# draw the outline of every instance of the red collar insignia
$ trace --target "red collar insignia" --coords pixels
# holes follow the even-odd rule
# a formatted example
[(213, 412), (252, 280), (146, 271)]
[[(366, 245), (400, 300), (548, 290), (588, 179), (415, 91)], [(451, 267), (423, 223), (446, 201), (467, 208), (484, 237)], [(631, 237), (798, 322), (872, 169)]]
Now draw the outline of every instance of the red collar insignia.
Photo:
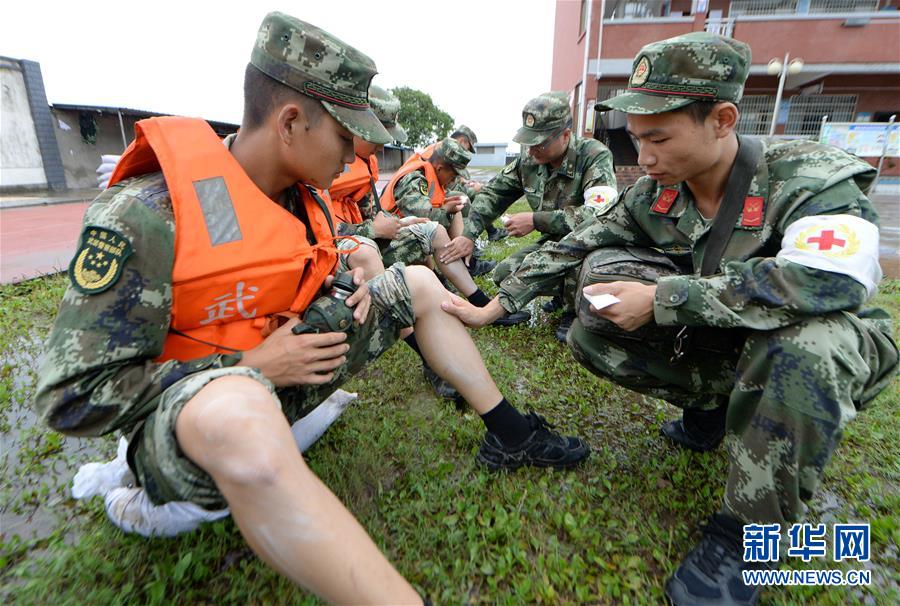
[(764, 198), (749, 196), (745, 198), (742, 214), (741, 225), (744, 227), (758, 227), (762, 225), (764, 202)]
[(667, 188), (662, 191), (651, 209), (652, 211), (663, 214), (668, 214), (678, 196), (678, 190)]

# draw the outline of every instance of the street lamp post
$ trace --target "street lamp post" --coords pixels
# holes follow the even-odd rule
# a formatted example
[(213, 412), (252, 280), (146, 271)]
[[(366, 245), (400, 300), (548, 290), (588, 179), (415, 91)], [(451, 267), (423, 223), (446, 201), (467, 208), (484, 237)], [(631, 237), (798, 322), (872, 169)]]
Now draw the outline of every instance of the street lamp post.
[(798, 58), (789, 61), (790, 57), (786, 52), (783, 62), (776, 58), (769, 61), (767, 71), (769, 75), (779, 75), (779, 83), (769, 132), (769, 136), (773, 136), (775, 131), (778, 116), (784, 87), (787, 75), (789, 74), (793, 75), (798, 73), (802, 70), (804, 63), (802, 59)]

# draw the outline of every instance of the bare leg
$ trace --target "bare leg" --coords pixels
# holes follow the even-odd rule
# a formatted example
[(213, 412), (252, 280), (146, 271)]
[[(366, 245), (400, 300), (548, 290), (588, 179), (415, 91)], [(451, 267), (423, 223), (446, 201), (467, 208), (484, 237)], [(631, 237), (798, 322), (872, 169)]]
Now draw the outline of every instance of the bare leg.
[(415, 329), (419, 346), (427, 362), (436, 373), (451, 384), (480, 415), (492, 410), (502, 399), (502, 395), (487, 370), (481, 357), (466, 328), (457, 318), (446, 313), (440, 307), (441, 301), (449, 301), (449, 293), (441, 286), (434, 273), (423, 267), (412, 266), (405, 269), (406, 280), (411, 293), (414, 312), (416, 318)]
[(384, 273), (385, 269), (380, 253), (375, 249), (370, 246), (364, 244), (360, 244), (357, 250), (349, 254), (348, 259), (348, 264), (352, 270), (360, 267), (364, 267), (365, 279), (369, 280), (378, 275)]
[[(463, 234), (464, 222), (461, 212), (460, 214), (459, 212), (454, 214), (451, 220), (450, 225), (447, 231), (451, 239)], [(463, 259), (466, 266), (471, 265), (472, 254)]]
[(176, 435), (179, 445), (189, 458), (210, 474), (223, 494), (244, 537), (255, 553), (272, 567), (331, 603), (358, 604), (421, 604), (422, 600), (415, 591), (391, 565), (355, 519), (305, 464), (295, 444), (287, 421), (274, 398), (262, 385), (246, 377), (223, 377), (211, 382), (187, 403), (176, 422)]
[(478, 288), (461, 259), (448, 263), (439, 262), (438, 251), (442, 250), (444, 246), (450, 242), (450, 237), (447, 231), (442, 225), (438, 225), (432, 241), (435, 252), (433, 256), (434, 261), (440, 270), (460, 292), (463, 296), (467, 297), (476, 291)]

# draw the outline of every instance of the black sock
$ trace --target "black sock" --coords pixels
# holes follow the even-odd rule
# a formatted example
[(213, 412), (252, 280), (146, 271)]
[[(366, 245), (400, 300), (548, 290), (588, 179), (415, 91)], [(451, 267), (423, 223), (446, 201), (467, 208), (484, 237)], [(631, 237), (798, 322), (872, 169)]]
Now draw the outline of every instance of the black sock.
[(475, 292), (467, 296), (467, 300), (474, 305), (478, 307), (484, 307), (491, 301), (479, 287)]
[(427, 366), (427, 362), (426, 362), (422, 353), (419, 348), (416, 338), (415, 333), (411, 333), (408, 337), (404, 338), (404, 342), (420, 357), (424, 366)]
[(481, 417), (488, 431), (497, 435), (506, 446), (513, 446), (521, 443), (531, 434), (531, 428), (526, 418), (504, 398), (498, 405)]

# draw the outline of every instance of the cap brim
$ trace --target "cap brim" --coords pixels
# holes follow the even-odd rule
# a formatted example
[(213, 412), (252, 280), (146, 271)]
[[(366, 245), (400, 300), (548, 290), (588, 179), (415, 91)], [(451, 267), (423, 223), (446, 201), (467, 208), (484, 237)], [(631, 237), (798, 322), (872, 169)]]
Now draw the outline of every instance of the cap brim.
[(404, 128), (398, 124), (394, 125), (386, 128), (388, 133), (392, 136), (394, 141), (403, 144), (408, 140), (408, 135)]
[(463, 179), (467, 180), (470, 179), (470, 175), (466, 167), (461, 169), (454, 169), (458, 176)]
[(671, 111), (693, 103), (696, 99), (680, 97), (653, 95), (636, 92), (626, 92), (615, 97), (595, 104), (594, 109), (598, 111), (618, 110), (628, 114), (656, 114)]
[(513, 138), (513, 141), (522, 145), (529, 146), (539, 145), (541, 143), (551, 136), (557, 129), (540, 130), (536, 130), (526, 127), (521, 127)]
[(343, 126), (355, 135), (371, 143), (384, 145), (392, 142), (394, 138), (385, 128), (375, 115), (371, 109), (353, 109), (333, 104), (325, 101), (320, 101), (326, 110)]

